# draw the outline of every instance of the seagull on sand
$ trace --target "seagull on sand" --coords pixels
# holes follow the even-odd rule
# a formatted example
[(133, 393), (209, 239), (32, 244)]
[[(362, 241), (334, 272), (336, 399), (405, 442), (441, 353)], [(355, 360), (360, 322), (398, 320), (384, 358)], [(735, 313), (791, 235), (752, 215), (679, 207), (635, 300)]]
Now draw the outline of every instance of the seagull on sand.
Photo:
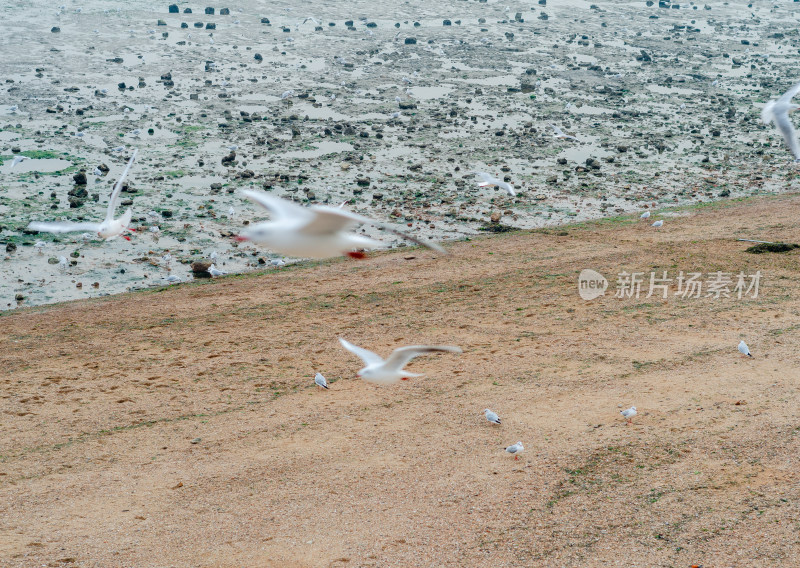
[(650, 211), (646, 211), (640, 215), (640, 219), (645, 220), (649, 219), (651, 215)]
[(327, 381), (324, 376), (320, 373), (318, 372), (315, 376), (315, 383), (316, 385), (325, 389), (329, 389), (329, 387)]
[(627, 424), (632, 422), (632, 418), (637, 415), (637, 411), (635, 406), (632, 406), (631, 408), (624, 410), (620, 412), (623, 417), (627, 420)]
[(663, 226), (663, 220), (658, 220), (653, 223), (652, 226), (657, 229)]
[(561, 138), (570, 140), (579, 141), (576, 137), (565, 134), (559, 127), (553, 124), (548, 124), (554, 131), (553, 137), (557, 138)]
[(476, 176), (482, 180), (478, 185), (480, 187), (495, 186), (506, 191), (512, 197), (516, 195), (511, 185), (510, 184), (492, 176), (485, 172), (473, 172)]
[(519, 454), (524, 451), (524, 447), (521, 441), (519, 441), (515, 444), (505, 448), (505, 451), (510, 454), (515, 456), (515, 460), (518, 459)]
[[(136, 157), (137, 150), (134, 150), (128, 163), (114, 187), (109, 202), (105, 218), (101, 223), (71, 222), (32, 222), (28, 225), (28, 229), (44, 232), (58, 233), (82, 231), (90, 231), (95, 233), (104, 240), (109, 240), (121, 235), (125, 231), (133, 231), (127, 226), (131, 223), (132, 212), (130, 208), (118, 219), (113, 218), (124, 180)], [(123, 235), (127, 241), (131, 238)]]
[(738, 351), (744, 355), (752, 358), (753, 357), (751, 353), (750, 352), (748, 345), (742, 340), (740, 340), (740, 342), (738, 346)]
[(800, 82), (792, 87), (778, 99), (767, 102), (761, 113), (761, 119), (766, 124), (774, 122), (778, 130), (795, 158), (795, 162), (800, 162), (800, 147), (794, 127), (789, 117), (789, 113), (800, 108), (800, 105), (794, 104), (790, 101), (800, 92)]
[(486, 418), (486, 420), (494, 424), (500, 425), (501, 421), (498, 415), (494, 412), (487, 408), (483, 413)]
[(346, 232), (357, 224), (373, 224), (403, 238), (436, 251), (446, 254), (445, 250), (437, 244), (423, 241), (375, 220), (342, 209), (326, 206), (316, 206), (305, 208), (286, 200), (274, 197), (260, 191), (242, 190), (243, 194), (252, 201), (269, 212), (274, 220), (266, 222), (251, 223), (243, 233), (237, 237), (237, 241), (251, 241), (258, 244), (262, 244), (283, 255), (302, 258), (327, 258), (346, 254), (354, 258), (365, 258), (364, 252), (354, 252), (354, 249), (377, 248), (381, 243), (367, 237)]
[(456, 346), (430, 346), (424, 345), (408, 346), (395, 349), (389, 357), (385, 360), (373, 352), (355, 345), (340, 337), (340, 342), (343, 347), (360, 358), (366, 366), (359, 371), (356, 376), (366, 381), (382, 385), (393, 384), (399, 381), (414, 377), (419, 377), (424, 375), (409, 372), (402, 368), (413, 359), (420, 355), (435, 352), (445, 352), (462, 353), (461, 349)]

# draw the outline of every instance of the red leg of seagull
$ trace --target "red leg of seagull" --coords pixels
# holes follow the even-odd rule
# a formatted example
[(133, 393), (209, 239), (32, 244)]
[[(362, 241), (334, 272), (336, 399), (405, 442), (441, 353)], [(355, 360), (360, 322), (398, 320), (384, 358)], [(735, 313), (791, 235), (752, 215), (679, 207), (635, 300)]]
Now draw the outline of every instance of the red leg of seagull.
[(350, 252), (345, 253), (352, 258), (359, 259), (363, 259), (367, 258), (367, 254), (361, 251), (352, 251)]
[(131, 241), (131, 238), (130, 237), (125, 235), (121, 235), (123, 239), (128, 240), (126, 241)]
[(518, 460), (518, 456), (515, 456), (515, 460)]

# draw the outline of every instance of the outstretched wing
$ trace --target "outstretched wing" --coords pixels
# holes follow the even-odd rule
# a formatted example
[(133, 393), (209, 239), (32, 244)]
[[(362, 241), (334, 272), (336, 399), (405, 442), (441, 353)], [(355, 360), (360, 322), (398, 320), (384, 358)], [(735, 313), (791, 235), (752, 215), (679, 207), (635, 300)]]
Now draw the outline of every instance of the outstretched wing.
[(453, 346), (433, 346), (419, 345), (417, 346), (409, 346), (396, 349), (389, 357), (386, 361), (385, 368), (389, 371), (399, 371), (414, 358), (418, 356), (434, 352), (448, 352), (461, 353), (462, 351), (459, 347)]
[(60, 233), (86, 231), (96, 232), (99, 231), (101, 223), (87, 223), (65, 222), (30, 222), (27, 228), (36, 231), (54, 233)]
[(308, 235), (320, 236), (332, 234), (349, 229), (358, 224), (366, 223), (370, 224), (376, 222), (371, 219), (343, 209), (324, 206), (315, 206), (310, 211), (314, 216), (309, 218), (309, 222), (299, 230)]
[(779, 102), (785, 104), (789, 104), (794, 97), (800, 92), (800, 83), (798, 83), (793, 86), (780, 97)]
[(299, 220), (313, 217), (309, 210), (287, 200), (275, 197), (259, 191), (243, 190), (242, 194), (256, 204), (268, 211), (273, 220), (277, 222), (287, 220)]
[(134, 149), (132, 154), (128, 163), (114, 187), (110, 198), (105, 219), (105, 221), (109, 221), (113, 220), (113, 216), (117, 205), (116, 204), (120, 194), (123, 182), (129, 171), (137, 155), (138, 149)]
[(373, 352), (355, 345), (340, 337), (340, 342), (345, 349), (358, 356), (363, 361), (366, 366), (377, 365), (381, 364), (385, 361), (379, 356)]
[(448, 254), (446, 250), (436, 243), (425, 241), (379, 221), (342, 209), (344, 203), (337, 208), (333, 208), (325, 206), (316, 206), (311, 209), (317, 216), (301, 230), (306, 234), (318, 236), (344, 230), (355, 224), (371, 224), (399, 237), (443, 254)]
[(557, 136), (564, 136), (564, 134), (562, 130), (557, 126), (552, 124), (548, 125), (554, 130), (554, 134)]
[(775, 124), (783, 137), (786, 143), (796, 160), (800, 160), (800, 148), (798, 144), (797, 135), (787, 112), (774, 115)]

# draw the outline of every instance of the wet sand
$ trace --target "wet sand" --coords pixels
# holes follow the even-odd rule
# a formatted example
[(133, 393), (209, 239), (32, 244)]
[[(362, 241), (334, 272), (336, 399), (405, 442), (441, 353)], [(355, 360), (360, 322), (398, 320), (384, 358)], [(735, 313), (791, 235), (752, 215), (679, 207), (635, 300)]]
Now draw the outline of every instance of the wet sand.
[[(168, 274), (190, 280), (189, 263), (216, 252), (223, 269), (240, 273), (257, 269), (276, 255), (253, 246), (236, 246), (231, 239), (246, 222), (265, 218), (235, 190), (253, 187), (305, 203), (349, 203), (354, 210), (436, 240), (456, 240), (476, 235), (495, 213), (508, 227), (535, 228), (641, 210), (794, 190), (796, 173), (780, 138), (757, 118), (761, 104), (785, 91), (799, 75), (796, 36), (786, 31), (800, 17), (791, 2), (772, 5), (718, 2), (662, 8), (642, 2), (589, 3), (562, 0), (516, 6), (493, 2), (350, 2), (346, 5), (240, 2), (226, 15), (205, 15), (203, 5), (179, 4), (194, 13), (168, 14), (166, 2), (139, 2), (118, 11), (101, 2), (69, 2), (64, 11), (39, 0), (22, 6), (3, 5), (0, 72), (6, 79), (0, 96), (0, 239), (9, 249), (1, 250), (0, 305), (5, 309), (108, 294), (165, 284)], [(133, 241), (88, 242), (79, 235), (30, 235), (22, 231), (30, 220), (101, 218), (113, 183), (134, 146), (140, 150), (122, 206), (134, 208)], [(513, 182), (517, 197), (478, 187), (469, 171), (484, 170)], [(86, 198), (71, 209), (68, 195), (81, 168), (86, 171)], [(395, 247), (400, 241), (370, 226), (365, 232)], [(550, 123), (577, 137), (579, 142), (553, 138)], [(10, 158), (17, 153), (34, 158), (9, 170)], [(53, 263), (62, 255), (71, 262), (66, 272)], [(92, 175), (101, 163), (110, 167), (107, 175)], [(161, 260), (168, 250), (173, 263)]]

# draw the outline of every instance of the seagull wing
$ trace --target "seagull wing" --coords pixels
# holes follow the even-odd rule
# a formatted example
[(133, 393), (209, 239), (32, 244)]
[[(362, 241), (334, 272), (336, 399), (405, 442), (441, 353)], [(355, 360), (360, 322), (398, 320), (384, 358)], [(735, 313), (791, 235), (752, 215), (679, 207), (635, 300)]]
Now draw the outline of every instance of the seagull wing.
[(137, 155), (138, 149), (134, 149), (134, 150), (128, 163), (114, 187), (110, 198), (106, 215), (105, 221), (109, 221), (113, 220), (114, 212), (116, 208), (116, 203), (119, 197), (124, 180)]
[(100, 223), (87, 223), (65, 222), (30, 222), (27, 228), (31, 230), (43, 232), (56, 233), (87, 231), (98, 232), (101, 225)]
[(788, 113), (779, 113), (774, 115), (775, 124), (783, 137), (786, 143), (796, 160), (800, 160), (800, 148), (795, 130), (789, 117)]
[(429, 353), (436, 352), (448, 352), (461, 353), (462, 351), (459, 347), (453, 346), (431, 346), (419, 345), (417, 346), (409, 346), (396, 349), (387, 359), (385, 364), (385, 368), (390, 371), (399, 371), (415, 357)]
[(800, 83), (797, 83), (784, 93), (777, 102), (784, 104), (789, 104), (794, 97), (800, 92)]
[(564, 134), (562, 130), (557, 126), (552, 124), (548, 125), (554, 130), (554, 134), (557, 136), (564, 136)]
[(384, 223), (343, 209), (324, 206), (317, 206), (310, 209), (316, 216), (300, 231), (306, 234), (319, 236), (345, 230), (356, 224), (372, 224), (399, 237), (443, 254), (448, 254), (446, 250), (436, 243), (428, 242), (422, 240)]
[(320, 236), (332, 234), (346, 230), (358, 224), (367, 223), (375, 223), (371, 219), (343, 209), (335, 208), (324, 206), (317, 206), (310, 209), (313, 216), (309, 218), (308, 223), (299, 230), (304, 233), (310, 235)]
[(263, 192), (248, 190), (243, 190), (242, 193), (249, 199), (256, 204), (267, 210), (274, 221), (294, 220), (311, 218), (312, 214), (309, 210), (287, 200), (271, 196)]
[(356, 355), (363, 361), (366, 366), (377, 365), (383, 364), (384, 360), (379, 356), (373, 352), (355, 345), (340, 337), (340, 342), (345, 349)]

